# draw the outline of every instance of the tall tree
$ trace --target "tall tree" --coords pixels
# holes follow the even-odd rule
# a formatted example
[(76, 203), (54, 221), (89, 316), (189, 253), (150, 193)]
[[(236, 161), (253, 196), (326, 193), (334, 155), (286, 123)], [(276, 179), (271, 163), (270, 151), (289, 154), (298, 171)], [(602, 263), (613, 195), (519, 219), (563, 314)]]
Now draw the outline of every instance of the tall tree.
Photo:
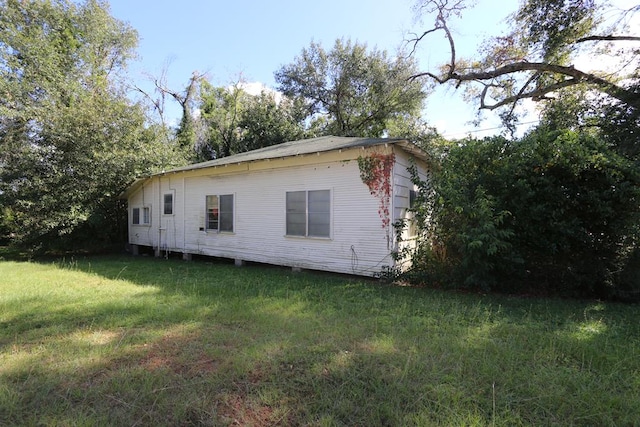
[(248, 98), (239, 123), (241, 134), (239, 144), (242, 151), (247, 151), (299, 139), (306, 136), (304, 130), (305, 106), (300, 102), (281, 95), (278, 100), (274, 93), (263, 90), (260, 94)]
[(0, 203), (4, 208), (2, 218), (17, 240), (33, 247), (63, 246), (80, 242), (105, 243), (116, 239), (126, 212), (117, 197), (134, 176), (147, 172), (152, 165), (161, 165), (172, 157), (168, 147), (156, 144), (150, 128), (145, 128), (143, 110), (126, 99), (122, 72), (137, 43), (137, 34), (132, 28), (110, 16), (107, 2), (95, 0), (78, 3), (67, 0), (0, 0), (0, 135)]
[(200, 116), (197, 128), (203, 129), (197, 145), (197, 150), (200, 160), (224, 157), (234, 154), (301, 138), (305, 135), (303, 123), (306, 110), (302, 104), (285, 96), (276, 97), (275, 93), (264, 90), (259, 95), (252, 95), (245, 90), (245, 84), (240, 81), (231, 86), (223, 87), (215, 87), (205, 80), (202, 84), (201, 97), (199, 106)]
[(413, 116), (419, 115), (426, 93), (420, 81), (416, 80), (409, 81), (410, 76), (418, 74), (415, 62), (402, 56), (390, 58), (385, 51), (372, 50), (368, 51), (366, 45), (337, 39), (332, 50), (326, 51), (319, 43), (312, 43), (290, 64), (284, 66), (274, 74), (279, 85), (278, 89), (289, 97), (304, 102), (307, 107), (311, 131), (320, 134), (329, 134), (347, 136), (367, 136), (378, 137), (383, 135), (390, 121), (407, 114)]
[(201, 160), (208, 160), (214, 158), (225, 157), (238, 152), (237, 147), (240, 136), (239, 124), (246, 99), (249, 95), (242, 89), (242, 85), (238, 82), (231, 87), (216, 87), (204, 80), (201, 86), (201, 100), (200, 109), (206, 132), (205, 140), (201, 141), (197, 149)]
[[(160, 94), (162, 99), (167, 95), (171, 96), (180, 105), (182, 112), (181, 120), (176, 130), (176, 142), (183, 152), (186, 160), (198, 160), (197, 151), (198, 140), (197, 133), (197, 119), (194, 115), (194, 109), (197, 104), (199, 97), (200, 86), (205, 79), (205, 74), (194, 71), (183, 91), (176, 91), (169, 88), (164, 81), (164, 72), (159, 79), (154, 79), (155, 88)], [(162, 111), (164, 107), (160, 107), (162, 101), (153, 102), (162, 119)]]
[[(506, 118), (511, 117), (518, 102), (524, 99), (541, 100), (550, 98), (558, 91), (565, 88), (581, 86), (606, 95), (616, 102), (636, 110), (640, 109), (639, 72), (640, 59), (639, 50), (640, 35), (632, 32), (627, 23), (634, 13), (640, 11), (640, 4), (619, 12), (616, 20), (604, 19), (613, 12), (595, 0), (524, 0), (519, 9), (508, 18), (511, 28), (508, 33), (488, 40), (480, 54), (480, 59), (460, 59), (457, 55), (452, 20), (462, 15), (469, 2), (462, 0), (452, 2), (447, 0), (418, 0), (415, 9), (418, 16), (430, 16), (435, 18), (433, 26), (410, 40), (415, 49), (426, 38), (436, 32), (444, 32), (450, 51), (449, 61), (439, 72), (431, 71), (416, 73), (414, 77), (428, 76), (440, 83), (479, 85), (478, 94), (480, 109), (501, 110)], [(573, 62), (580, 56), (592, 58), (591, 64), (609, 65), (617, 57), (621, 65), (612, 72), (604, 68), (595, 71), (577, 68)]]

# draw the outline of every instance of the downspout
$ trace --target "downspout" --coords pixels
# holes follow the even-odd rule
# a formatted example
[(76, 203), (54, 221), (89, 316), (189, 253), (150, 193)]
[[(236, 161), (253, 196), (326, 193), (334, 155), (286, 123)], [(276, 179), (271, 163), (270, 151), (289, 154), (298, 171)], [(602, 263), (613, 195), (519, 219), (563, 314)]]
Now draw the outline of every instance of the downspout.
[(185, 210), (186, 198), (186, 179), (183, 173), (182, 180), (182, 193), (181, 195), (183, 203), (182, 206), (182, 211), (183, 225), (182, 229), (183, 239), (183, 254), (186, 254), (186, 214)]
[(158, 174), (158, 185), (157, 189), (158, 193), (158, 201), (159, 199), (158, 207), (154, 210), (157, 211), (158, 221), (158, 229), (157, 256), (160, 257), (162, 249), (161, 241), (162, 237), (162, 229), (161, 218), (160, 210), (162, 206), (162, 199), (161, 182), (161, 178)]
[[(391, 243), (391, 250), (390, 254), (397, 249), (396, 246), (395, 232), (393, 232), (393, 225), (395, 221), (395, 179), (396, 167), (395, 146), (391, 146), (391, 152), (394, 156), (390, 178), (390, 189), (391, 187), (390, 196), (390, 201), (389, 206), (390, 212), (389, 214), (390, 220), (387, 231), (388, 235), (388, 239)], [(395, 260), (392, 256), (392, 267), (395, 267)]]

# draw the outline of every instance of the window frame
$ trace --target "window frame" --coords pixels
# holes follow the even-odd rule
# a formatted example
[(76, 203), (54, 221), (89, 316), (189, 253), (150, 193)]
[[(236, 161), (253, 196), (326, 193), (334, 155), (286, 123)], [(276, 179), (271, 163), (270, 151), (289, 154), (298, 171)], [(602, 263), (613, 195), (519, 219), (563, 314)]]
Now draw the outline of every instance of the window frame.
[[(224, 233), (231, 234), (235, 233), (235, 193), (231, 193), (227, 194), (207, 194), (205, 197), (205, 218), (204, 231), (207, 232)], [(209, 199), (215, 197), (216, 201), (216, 205), (215, 212), (217, 213), (215, 221), (216, 227), (210, 227), (210, 224), (214, 221), (209, 219), (210, 211)], [(222, 205), (224, 203), (223, 198), (230, 198), (231, 198), (230, 210), (228, 204), (223, 211), (221, 204)], [(230, 221), (230, 228), (225, 228), (225, 222)]]
[[(150, 206), (135, 206), (137, 207), (132, 207), (131, 212), (131, 224), (137, 226), (151, 226), (151, 210)], [(137, 215), (135, 214), (137, 210)]]
[[(174, 207), (175, 196), (173, 191), (169, 192), (164, 193), (163, 198), (163, 215), (174, 215), (174, 211), (175, 205)], [(170, 199), (169, 205), (167, 202), (167, 197), (171, 198)], [(168, 212), (167, 213), (167, 208), (168, 206), (170, 211)]]
[[(333, 191), (330, 189), (318, 189), (314, 190), (298, 190), (285, 192), (285, 237), (316, 239), (333, 239), (332, 233), (333, 207)], [(304, 234), (293, 234), (294, 231), (290, 221), (293, 215), (300, 216), (301, 210), (293, 211), (294, 208), (289, 206), (290, 196), (293, 198), (295, 193), (305, 193), (304, 204)], [(310, 210), (310, 193), (324, 193), (328, 193), (326, 210)], [(317, 226), (326, 227), (326, 234), (310, 234), (310, 229)], [(326, 222), (313, 224), (311, 218), (319, 216), (329, 219), (327, 224)], [(296, 224), (300, 225), (300, 221)], [(318, 202), (311, 202), (313, 204)], [(296, 201), (292, 200), (295, 204)], [(299, 199), (297, 202), (299, 204)]]

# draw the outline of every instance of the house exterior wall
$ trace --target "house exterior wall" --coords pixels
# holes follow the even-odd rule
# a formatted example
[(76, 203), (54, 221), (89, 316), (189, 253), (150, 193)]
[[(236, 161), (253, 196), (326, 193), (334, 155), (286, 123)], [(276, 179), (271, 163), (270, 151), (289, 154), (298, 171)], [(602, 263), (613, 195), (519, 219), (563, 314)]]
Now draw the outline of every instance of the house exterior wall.
[[(413, 183), (409, 169), (413, 161), (418, 169), (418, 178), (422, 180), (427, 180), (427, 171), (425, 166), (422, 162), (418, 162), (410, 155), (404, 151), (399, 149), (395, 149), (395, 160), (393, 176), (393, 207), (394, 211), (393, 215), (394, 221), (400, 219), (406, 220), (405, 225), (402, 231), (400, 241), (395, 243), (398, 250), (401, 251), (406, 248), (413, 249), (416, 247), (417, 243), (416, 227), (412, 223), (413, 215), (410, 211), (411, 203), (411, 192), (418, 192), (418, 186)], [(411, 258), (398, 259), (395, 265), (404, 271), (411, 266)]]
[[(129, 242), (134, 245), (149, 246), (156, 249), (156, 253), (175, 252), (198, 254), (301, 268), (370, 276), (395, 263), (390, 254), (394, 248), (394, 231), (392, 227), (383, 228), (378, 212), (379, 200), (371, 195), (366, 185), (361, 181), (357, 158), (371, 151), (390, 153), (394, 148), (381, 146), (365, 149), (350, 149), (282, 159), (267, 160), (159, 175), (149, 178), (129, 199)], [(298, 237), (286, 235), (286, 193), (292, 191), (330, 190), (330, 238)], [(234, 197), (233, 232), (206, 231), (206, 195), (230, 195)], [(409, 202), (409, 189), (412, 185), (406, 171), (409, 157), (404, 151), (396, 149), (396, 160), (393, 176), (392, 215), (391, 222), (406, 215)], [(151, 208), (151, 224), (132, 225), (133, 209)], [(173, 212), (169, 216), (163, 213), (164, 194), (173, 194)]]

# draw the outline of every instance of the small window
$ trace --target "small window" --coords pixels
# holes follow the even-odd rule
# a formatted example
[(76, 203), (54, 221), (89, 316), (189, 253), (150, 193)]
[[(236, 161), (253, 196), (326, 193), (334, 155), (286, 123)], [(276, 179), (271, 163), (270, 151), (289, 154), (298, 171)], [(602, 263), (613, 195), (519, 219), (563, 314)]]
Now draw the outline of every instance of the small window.
[(205, 226), (206, 230), (210, 230), (222, 232), (233, 232), (234, 228), (233, 226), (234, 216), (233, 195), (208, 195), (206, 198), (206, 222)]
[(330, 190), (319, 190), (315, 191), (298, 191), (286, 193), (286, 234), (290, 236), (319, 237), (330, 237)]
[(172, 215), (173, 213), (173, 194), (171, 193), (166, 193), (168, 194), (164, 194), (164, 209), (163, 211), (164, 215)]
[[(132, 224), (135, 225), (150, 225), (150, 208), (148, 207), (141, 208), (132, 208)], [(142, 217), (141, 214), (141, 209), (142, 211)]]
[(147, 225), (150, 224), (150, 208), (148, 207), (143, 207), (143, 224)]

